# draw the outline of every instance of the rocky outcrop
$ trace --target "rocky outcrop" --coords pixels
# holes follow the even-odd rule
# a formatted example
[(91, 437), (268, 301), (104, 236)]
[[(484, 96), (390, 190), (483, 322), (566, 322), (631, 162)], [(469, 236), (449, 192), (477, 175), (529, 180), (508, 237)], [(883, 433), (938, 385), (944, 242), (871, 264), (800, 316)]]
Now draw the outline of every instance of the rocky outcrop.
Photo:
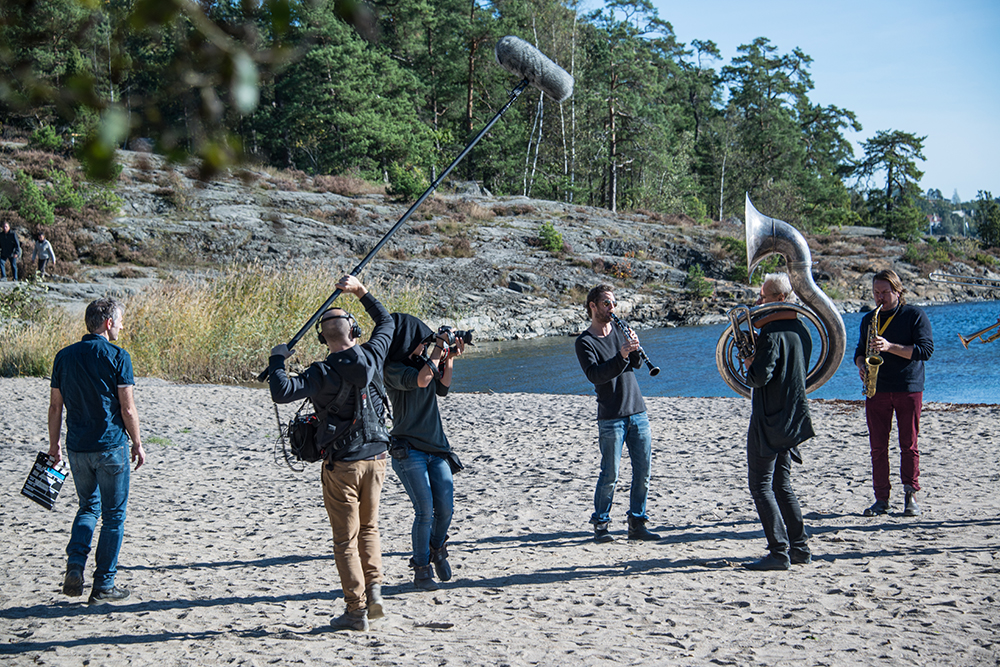
[[(473, 183), (461, 183), (428, 199), (394, 235), (365, 270), (365, 275), (417, 282), (427, 287), (430, 295), (428, 322), (475, 330), (478, 339), (504, 339), (575, 333), (586, 325), (582, 302), (588, 290), (602, 281), (614, 285), (623, 316), (637, 329), (723, 321), (730, 307), (754, 302), (758, 290), (728, 279), (745, 262), (742, 225), (727, 222), (700, 225), (683, 216), (637, 213), (613, 214), (601, 208), (518, 197), (494, 197)], [(310, 260), (344, 272), (356, 266), (403, 215), (409, 206), (379, 194), (352, 196), (287, 189), (287, 182), (262, 172), (206, 184), (198, 183), (144, 155), (126, 154), (119, 215), (108, 226), (84, 231), (78, 251), (85, 257), (89, 246), (108, 244), (158, 259), (159, 269), (138, 271), (143, 277), (122, 278), (118, 268), (82, 268), (73, 282), (54, 283), (50, 298), (74, 308), (109, 290), (127, 293), (141, 289), (165, 271), (198, 272), (224, 263), (258, 261), (279, 264)], [(816, 280), (846, 312), (868, 304), (872, 272), (887, 266), (899, 271), (910, 292), (910, 301), (923, 303), (998, 298), (1000, 291), (930, 282), (920, 269), (903, 262), (904, 246), (882, 240), (878, 230), (850, 228), (810, 239)], [(687, 284), (689, 269), (699, 266), (712, 287), (712, 297), (695, 297)], [(564, 251), (555, 254), (544, 249), (538, 233), (547, 222), (562, 236)], [(976, 265), (953, 265), (949, 272), (1000, 277)]]

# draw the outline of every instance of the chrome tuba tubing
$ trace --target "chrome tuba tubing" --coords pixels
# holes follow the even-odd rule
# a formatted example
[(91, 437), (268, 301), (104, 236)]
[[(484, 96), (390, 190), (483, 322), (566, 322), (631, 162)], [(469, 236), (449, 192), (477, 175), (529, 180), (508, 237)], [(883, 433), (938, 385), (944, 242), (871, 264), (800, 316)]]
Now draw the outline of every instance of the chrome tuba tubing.
[[(749, 309), (751, 318), (755, 321), (777, 310), (794, 310), (811, 321), (819, 333), (821, 346), (819, 357), (807, 374), (806, 389), (810, 393), (827, 382), (836, 372), (844, 356), (846, 348), (846, 330), (841, 316), (832, 301), (814, 282), (811, 270), (811, 253), (804, 237), (788, 223), (762, 214), (754, 208), (747, 193), (745, 205), (745, 230), (747, 250), (748, 280), (759, 263), (771, 254), (781, 254), (785, 259), (792, 288), (806, 307), (783, 302), (766, 304)], [(716, 355), (717, 369), (727, 385), (742, 396), (749, 397), (751, 390), (740, 367), (733, 323), (722, 334), (717, 344)]]

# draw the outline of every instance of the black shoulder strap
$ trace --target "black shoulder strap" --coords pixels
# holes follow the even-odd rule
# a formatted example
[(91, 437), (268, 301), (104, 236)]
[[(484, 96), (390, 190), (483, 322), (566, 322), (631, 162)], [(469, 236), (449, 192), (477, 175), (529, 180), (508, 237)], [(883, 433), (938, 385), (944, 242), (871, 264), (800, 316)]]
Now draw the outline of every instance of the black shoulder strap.
[(375, 373), (372, 381), (369, 386), (373, 387), (380, 397), (386, 414), (386, 417), (391, 420), (392, 416), (382, 376), (378, 373)]
[(352, 386), (345, 380), (341, 377), (341, 385), (333, 401), (327, 406), (327, 414), (335, 414), (339, 413), (349, 397)]

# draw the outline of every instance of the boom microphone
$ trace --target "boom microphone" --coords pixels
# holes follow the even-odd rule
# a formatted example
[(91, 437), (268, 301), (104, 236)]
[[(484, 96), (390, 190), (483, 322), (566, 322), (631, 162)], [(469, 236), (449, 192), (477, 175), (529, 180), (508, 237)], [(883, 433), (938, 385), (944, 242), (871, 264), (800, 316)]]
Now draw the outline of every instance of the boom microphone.
[(573, 93), (574, 79), (570, 74), (529, 43), (515, 36), (505, 36), (496, 43), (495, 56), (498, 64), (512, 74), (522, 79), (526, 79), (530, 84), (558, 102), (568, 99)]
[[(425, 191), (350, 273), (356, 277), (400, 227), (405, 224), (414, 212), (473, 148), (512, 105), (529, 84), (560, 102), (572, 95), (573, 78), (534, 47), (520, 39), (510, 36), (502, 38), (496, 48), (497, 63), (522, 80), (510, 91), (508, 101), (466, 146), (463, 150)], [(295, 345), (315, 324), (341, 293), (338, 288), (288, 342), (287, 347), (292, 350)], [(257, 376), (259, 382), (267, 381), (270, 369), (266, 369)]]

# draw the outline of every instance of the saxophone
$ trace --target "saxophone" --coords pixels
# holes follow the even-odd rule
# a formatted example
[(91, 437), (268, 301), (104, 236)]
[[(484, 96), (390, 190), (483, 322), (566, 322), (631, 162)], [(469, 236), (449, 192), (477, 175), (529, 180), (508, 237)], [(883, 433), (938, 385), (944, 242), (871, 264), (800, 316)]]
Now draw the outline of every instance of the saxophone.
[(874, 347), (875, 339), (878, 334), (878, 321), (881, 305), (879, 305), (875, 310), (870, 323), (868, 331), (863, 384), (863, 394), (868, 398), (875, 396), (877, 378), (879, 367), (883, 362), (882, 358)]

